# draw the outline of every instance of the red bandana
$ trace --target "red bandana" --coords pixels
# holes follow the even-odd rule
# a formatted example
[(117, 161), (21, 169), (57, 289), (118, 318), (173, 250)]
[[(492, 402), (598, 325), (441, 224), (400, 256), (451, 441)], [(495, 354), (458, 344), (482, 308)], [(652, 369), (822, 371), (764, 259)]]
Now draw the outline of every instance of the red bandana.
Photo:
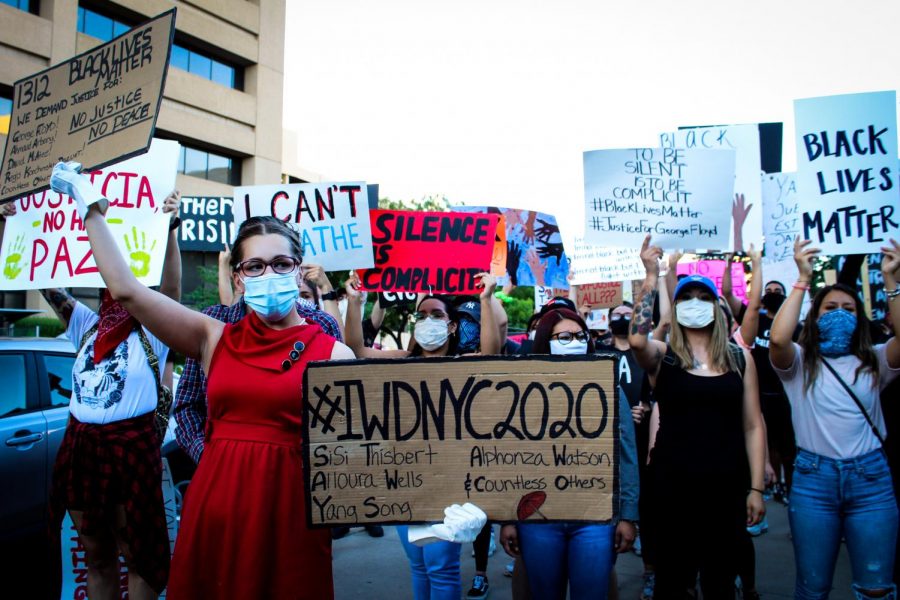
[(135, 327), (140, 325), (121, 304), (114, 300), (108, 290), (104, 290), (102, 295), (99, 314), (98, 330), (94, 346), (94, 363), (99, 364), (107, 354), (111, 352), (120, 344), (125, 341)]

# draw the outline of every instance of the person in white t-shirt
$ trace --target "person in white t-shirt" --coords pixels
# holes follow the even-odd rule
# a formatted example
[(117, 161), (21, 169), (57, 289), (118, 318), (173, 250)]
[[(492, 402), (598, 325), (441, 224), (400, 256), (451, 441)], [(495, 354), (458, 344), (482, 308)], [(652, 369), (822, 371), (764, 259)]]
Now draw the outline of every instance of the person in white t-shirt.
[[(775, 317), (770, 332), (769, 357), (790, 401), (798, 448), (789, 512), (797, 570), (795, 599), (827, 598), (831, 588), (833, 574), (842, 536), (846, 538), (853, 576), (855, 598), (895, 598), (897, 593), (892, 577), (898, 522), (898, 511), (882, 443), (886, 433), (879, 399), (880, 391), (900, 374), (900, 343), (893, 337), (885, 344), (873, 346), (864, 307), (855, 290), (843, 284), (827, 286), (816, 295), (797, 343), (791, 341), (812, 276), (812, 264), (820, 250), (797, 238), (794, 249), (800, 277)], [(897, 284), (900, 273), (900, 244), (893, 240), (883, 249), (882, 272), (889, 302), (899, 295)], [(892, 310), (891, 316), (895, 332), (900, 326), (900, 310)]]

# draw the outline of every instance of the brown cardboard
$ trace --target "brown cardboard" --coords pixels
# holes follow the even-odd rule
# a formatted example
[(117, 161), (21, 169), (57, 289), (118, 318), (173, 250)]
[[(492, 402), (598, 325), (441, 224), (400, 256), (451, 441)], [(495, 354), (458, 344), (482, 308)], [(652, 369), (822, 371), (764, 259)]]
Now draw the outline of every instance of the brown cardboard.
[[(308, 522), (313, 526), (442, 521), (445, 506), (469, 501), (483, 509), (492, 520), (516, 521), (520, 504), (529, 520), (612, 521), (618, 509), (618, 407), (613, 360), (608, 357), (519, 356), (410, 359), (383, 359), (310, 363), (304, 378), (304, 451)], [(421, 401), (423, 386), (430, 396), (430, 403)], [(546, 419), (542, 419), (545, 405), (541, 391), (547, 391)], [(440, 410), (442, 385), (444, 389), (444, 411)]]
[(14, 91), (13, 108), (0, 176), (0, 201), (5, 201), (48, 188), (52, 167), (60, 160), (81, 162), (85, 170), (97, 169), (147, 151), (152, 139), (167, 71), (175, 21), (175, 8), (100, 46), (17, 82)]
[(606, 308), (611, 308), (621, 305), (623, 300), (623, 286), (622, 282), (604, 282), (602, 283), (582, 284), (577, 286), (577, 292), (578, 298), (576, 303), (578, 307), (588, 304), (591, 309)]

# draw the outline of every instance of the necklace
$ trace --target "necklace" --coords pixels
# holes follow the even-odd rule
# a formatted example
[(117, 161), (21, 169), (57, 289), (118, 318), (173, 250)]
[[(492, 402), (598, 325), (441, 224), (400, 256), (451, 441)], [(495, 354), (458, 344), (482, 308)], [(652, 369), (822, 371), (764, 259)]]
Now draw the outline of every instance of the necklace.
[(694, 358), (692, 368), (695, 370), (708, 370), (708, 364), (699, 362), (696, 358)]

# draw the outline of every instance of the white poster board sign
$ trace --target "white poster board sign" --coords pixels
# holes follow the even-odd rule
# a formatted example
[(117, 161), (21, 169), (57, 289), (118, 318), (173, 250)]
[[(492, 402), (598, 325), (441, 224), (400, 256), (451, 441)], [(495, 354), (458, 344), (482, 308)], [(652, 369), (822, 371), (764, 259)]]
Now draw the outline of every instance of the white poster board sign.
[[(763, 239), (762, 196), (760, 181), (761, 167), (759, 124), (745, 124), (708, 127), (698, 127), (681, 129), (660, 135), (661, 146), (671, 148), (685, 148), (728, 149), (736, 151), (734, 188), (732, 196), (734, 221), (733, 221), (729, 248), (739, 251), (748, 249), (751, 242), (758, 248), (762, 247)], [(737, 224), (740, 219), (744, 220), (739, 228)], [(739, 200), (738, 195), (743, 195), (743, 202)]]
[(362, 182), (347, 182), (244, 186), (234, 188), (234, 224), (237, 229), (248, 218), (254, 216), (273, 216), (286, 222), (299, 232), (303, 248), (303, 262), (317, 264), (329, 271), (373, 268), (374, 263), (366, 184)]
[(652, 234), (654, 243), (668, 249), (728, 249), (731, 226), (731, 202), (734, 186), (735, 154), (733, 150), (653, 148), (589, 151), (584, 153), (585, 199), (585, 241), (601, 245), (639, 249), (647, 233)]
[(583, 237), (577, 236), (565, 242), (566, 252), (570, 261), (569, 284), (574, 285), (643, 279), (645, 270), (641, 261), (639, 248), (607, 247), (585, 241)]
[[(55, 287), (106, 287), (96, 267), (84, 225), (78, 215), (74, 200), (49, 189), (14, 200), (17, 214), (7, 219), (0, 254), (0, 290), (22, 290)], [(178, 142), (154, 139), (147, 153), (90, 173), (93, 184), (111, 201), (106, 220), (121, 253), (136, 277), (145, 285), (152, 286), (160, 283), (168, 238), (170, 215), (162, 212), (165, 197), (174, 189), (180, 148)]]
[(855, 254), (876, 252), (891, 239), (900, 238), (900, 212), (898, 208), (896, 92), (891, 91), (825, 97), (796, 100), (794, 104), (796, 128), (797, 160), (797, 178), (802, 216), (801, 235), (826, 254)]
[(600, 309), (595, 309), (591, 310), (586, 321), (589, 330), (595, 330), (604, 331), (609, 329), (609, 308), (602, 308)]
[(765, 247), (764, 262), (773, 263), (793, 260), (793, 244), (802, 227), (799, 205), (800, 196), (797, 192), (796, 173), (774, 173), (763, 175), (762, 180)]

